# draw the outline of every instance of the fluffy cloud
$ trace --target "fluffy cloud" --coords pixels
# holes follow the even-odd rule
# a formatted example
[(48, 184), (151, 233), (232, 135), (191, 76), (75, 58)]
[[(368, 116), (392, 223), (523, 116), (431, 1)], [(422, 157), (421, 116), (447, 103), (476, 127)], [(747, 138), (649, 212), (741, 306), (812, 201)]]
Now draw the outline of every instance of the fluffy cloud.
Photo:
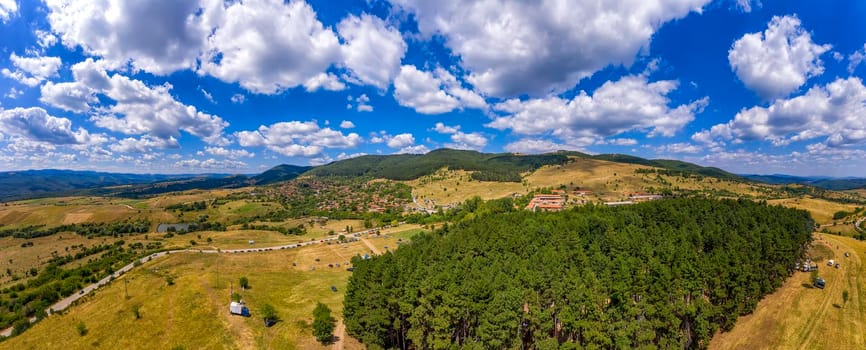
[(862, 120), (866, 112), (866, 88), (858, 77), (853, 77), (846, 79), (838, 79), (824, 86), (815, 86), (808, 90), (805, 94), (788, 99), (778, 99), (767, 107), (756, 106), (739, 112), (729, 123), (715, 125), (710, 130), (703, 130), (693, 135), (692, 140), (709, 143), (715, 140), (739, 142), (757, 140), (768, 140), (777, 145), (785, 145), (793, 141), (799, 141), (825, 137), (824, 142), (830, 146), (837, 146), (866, 143), (866, 123)]
[(404, 133), (402, 134), (395, 135), (387, 139), (387, 143), (388, 147), (395, 148), (404, 148), (415, 144), (415, 140), (414, 136), (410, 133)]
[(55, 83), (48, 81), (40, 88), (41, 92), (40, 100), (44, 103), (67, 111), (78, 113), (86, 113), (90, 108), (90, 106), (98, 103), (98, 98), (93, 94), (93, 90), (82, 84), (75, 82), (69, 82)]
[(439, 133), (446, 134), (453, 134), (459, 131), (461, 127), (459, 125), (455, 126), (448, 126), (441, 122), (437, 122), (433, 130)]
[(80, 47), (88, 54), (102, 57), (116, 65), (121, 65), (129, 61), (136, 68), (156, 74), (168, 74), (177, 70), (194, 68), (205, 38), (209, 32), (206, 19), (203, 15), (210, 11), (201, 11), (200, 4), (196, 1), (159, 2), (154, 1), (96, 0), (90, 1), (68, 0), (45, 0), (49, 11), (48, 18), (52, 30), (59, 35), (63, 44), (70, 48)]
[(606, 144), (620, 146), (632, 146), (638, 144), (638, 142), (636, 139), (628, 138), (615, 138), (611, 139), (605, 140), (600, 140), (595, 143), (598, 144)]
[(744, 150), (737, 150), (713, 152), (699, 158), (690, 159), (686, 157), (686, 161), (691, 161), (710, 166), (717, 166), (732, 172), (741, 173), (761, 174), (796, 173), (803, 175), (838, 176), (858, 176), (863, 173), (861, 165), (866, 159), (866, 151), (860, 149), (829, 147), (822, 143), (806, 145), (804, 150), (777, 154)]
[(563, 3), (553, 1), (535, 2), (500, 0), (486, 0), (469, 3), (457, 0), (430, 1), (418, 0), (390, 0), (399, 7), (415, 15), (421, 33), (427, 36), (441, 35), (452, 52), (460, 57), (461, 65), (470, 72), (468, 81), (487, 95), (505, 97), (526, 93), (535, 96), (564, 91), (574, 86), (578, 81), (611, 64), (631, 64), (640, 50), (647, 48), (653, 34), (665, 22), (684, 17), (693, 11), (699, 12), (710, 0), (620, 0)]
[(343, 120), (340, 124), (340, 128), (346, 129), (350, 129), (355, 128), (355, 124), (352, 122), (347, 120)]
[(147, 136), (142, 137), (137, 139), (133, 138), (125, 138), (108, 147), (112, 151), (122, 153), (149, 153), (153, 151), (153, 149), (178, 149), (180, 146), (176, 139), (172, 138), (164, 139), (155, 138)]
[(17, 14), (18, 10), (18, 5), (16, 0), (0, 0), (0, 23), (4, 23), (8, 21), (13, 15)]
[(48, 78), (55, 76), (62, 63), (60, 57), (22, 57), (12, 53), (9, 58), (12, 63), (16, 68), (14, 72), (6, 68), (2, 68), (2, 74), (7, 77), (16, 80), (25, 85), (32, 87), (36, 86)]
[(862, 62), (866, 61), (866, 45), (865, 43), (862, 50), (858, 50), (853, 53), (848, 57), (849, 61), (848, 70), (852, 75), (854, 71)]
[(250, 158), (255, 156), (255, 154), (242, 149), (229, 149), (221, 147), (205, 147), (204, 152), (212, 155), (224, 157), (232, 159), (243, 158)]
[(195, 159), (180, 160), (175, 163), (175, 166), (184, 168), (203, 169), (243, 169), (248, 167), (247, 163), (241, 161), (231, 160), (219, 160), (212, 158), (204, 160)]
[(444, 144), (446, 147), (456, 149), (481, 150), (486, 146), (488, 141), (486, 137), (480, 133), (476, 132), (470, 133), (465, 133), (460, 130), (461, 126), (448, 126), (443, 123), (439, 122), (435, 124), (435, 125), (433, 130), (439, 133), (446, 134), (450, 134), (451, 143)]
[(235, 134), (240, 145), (244, 147), (257, 147), (264, 146), (269, 150), (290, 157), (305, 157), (310, 158), (321, 155), (324, 150), (333, 148), (344, 149), (357, 147), (363, 139), (356, 133), (344, 134), (330, 128), (322, 128), (314, 121), (303, 122), (297, 121), (275, 123), (269, 126), (260, 126), (257, 130), (249, 131), (240, 131)]
[(339, 80), (339, 78), (334, 75), (330, 73), (320, 73), (313, 77), (308, 80), (303, 84), (307, 92), (314, 92), (320, 89), (331, 91), (340, 91), (346, 88), (345, 84)]
[(505, 101), (495, 106), (494, 110), (507, 115), (497, 117), (486, 126), (501, 130), (510, 129), (515, 133), (523, 135), (534, 135), (551, 134), (567, 144), (580, 147), (597, 142), (603, 138), (634, 130), (645, 131), (651, 136), (672, 136), (685, 125), (693, 120), (695, 113), (700, 113), (708, 103), (707, 98), (674, 107), (669, 106), (670, 100), (666, 95), (677, 88), (677, 81), (664, 81), (648, 82), (645, 75), (626, 76), (615, 82), (608, 81), (590, 95), (583, 91), (571, 100), (555, 97), (522, 101), (515, 99)]
[[(181, 130), (198, 137), (212, 144), (222, 144), (226, 142), (222, 135), (223, 129), (229, 125), (219, 117), (198, 111), (195, 107), (183, 104), (174, 99), (170, 93), (172, 86), (168, 84), (151, 87), (140, 81), (118, 74), (109, 75), (106, 69), (107, 62), (88, 59), (71, 67), (76, 82), (53, 84), (46, 84), (41, 101), (52, 106), (80, 113), (86, 111), (93, 113), (91, 119), (97, 126), (128, 135), (138, 135), (145, 134), (161, 139), (179, 138)], [(111, 106), (95, 107), (97, 96), (102, 96), (114, 102)]]
[(691, 154), (698, 153), (702, 151), (701, 147), (693, 144), (687, 143), (674, 143), (660, 146), (655, 148), (657, 153), (684, 153)]
[(729, 52), (728, 59), (731, 67), (741, 81), (749, 88), (766, 99), (786, 96), (804, 84), (807, 79), (822, 74), (824, 70), (820, 56), (832, 47), (828, 45), (820, 45), (813, 43), (810, 34), (802, 28), (800, 20), (792, 15), (782, 17), (775, 17), (768, 23), (768, 27), (764, 32), (748, 33), (734, 43)]
[(452, 142), (445, 145), (447, 148), (459, 149), (476, 150), (481, 151), (487, 144), (488, 140), (481, 133), (475, 132), (471, 133), (455, 132), (451, 137)]
[(430, 150), (424, 145), (415, 145), (411, 146), (407, 146), (402, 148), (396, 152), (394, 153), (397, 154), (425, 154), (429, 152)]
[(369, 104), (370, 99), (365, 93), (360, 96), (354, 99), (352, 96), (348, 96), (348, 100), (350, 103), (347, 104), (347, 109), (351, 109), (353, 107), (352, 102), (356, 103), (356, 110), (359, 112), (371, 112), (375, 109)]
[(71, 119), (51, 116), (44, 109), (37, 107), (29, 108), (16, 108), (8, 110), (0, 110), (0, 133), (20, 137), (26, 140), (41, 142), (54, 145), (63, 145), (86, 144), (94, 140), (86, 129), (80, 128), (73, 130)]
[(274, 94), (293, 87), (305, 84), (315, 78), (340, 58), (340, 44), (335, 33), (322, 25), (312, 7), (303, 1), (293, 1), (286, 3), (280, 0), (253, 0), (231, 3), (220, 17), (222, 21), (209, 38), (199, 70), (227, 82), (237, 82), (248, 91), (266, 94)]
[(507, 144), (504, 148), (507, 152), (517, 153), (534, 154), (554, 152), (559, 150), (576, 149), (575, 147), (563, 144), (559, 144), (548, 140), (530, 139), (526, 138), (518, 141)]
[(446, 113), (458, 108), (469, 107), (469, 108), (486, 109), (486, 103), (483, 98), (476, 93), (461, 86), (456, 78), (444, 69), (437, 69), (433, 72), (420, 71), (415, 66), (405, 65), (401, 67), (399, 75), (394, 79), (394, 97), (400, 105), (414, 109), (417, 113), (428, 114), (437, 114)]
[(38, 41), (38, 45), (43, 49), (48, 48), (53, 46), (58, 42), (58, 38), (49, 31), (37, 30), (35, 32)]
[(365, 14), (360, 17), (351, 15), (343, 19), (337, 26), (338, 33), (347, 43), (342, 46), (343, 64), (350, 72), (351, 77), (363, 83), (375, 86), (383, 91), (387, 89), (391, 81), (400, 69), (400, 63), (407, 49), (407, 46), (398, 30), (392, 27), (388, 27), (380, 18)]

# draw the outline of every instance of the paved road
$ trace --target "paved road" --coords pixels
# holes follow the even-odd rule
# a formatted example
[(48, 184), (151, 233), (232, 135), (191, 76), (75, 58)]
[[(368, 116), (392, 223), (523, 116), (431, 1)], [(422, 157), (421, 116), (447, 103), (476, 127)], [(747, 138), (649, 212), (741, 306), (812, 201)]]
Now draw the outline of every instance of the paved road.
[[(196, 253), (208, 253), (210, 254), (223, 253), (231, 254), (261, 252), (298, 248), (305, 246), (317, 244), (322, 244), (338, 240), (339, 236), (333, 236), (312, 241), (276, 246), (239, 249), (194, 249), (174, 250), (155, 253), (139, 259), (142, 263), (168, 255), (172, 254), (189, 252)], [(96, 282), (85, 287), (78, 292), (71, 295), (57, 302), (46, 310), (49, 315), (55, 312), (64, 310), (76, 301), (93, 291), (109, 283), (114, 279), (118, 278), (135, 267), (135, 261), (121, 268), (112, 274)], [(363, 234), (370, 234), (380, 229), (370, 229), (350, 234), (353, 236), (358, 237)], [(0, 331), (0, 337), (6, 337), (11, 336), (13, 328), (11, 327)], [(36, 318), (31, 318), (30, 323), (36, 322)], [(390, 226), (386, 226), (383, 228), (390, 228)], [(400, 222), (401, 225), (406, 222)]]

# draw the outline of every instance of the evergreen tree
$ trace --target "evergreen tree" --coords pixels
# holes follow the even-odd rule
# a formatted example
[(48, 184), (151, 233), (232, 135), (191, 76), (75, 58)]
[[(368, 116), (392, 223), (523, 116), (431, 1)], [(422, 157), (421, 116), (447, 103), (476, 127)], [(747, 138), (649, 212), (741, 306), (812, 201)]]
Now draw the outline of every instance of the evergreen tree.
[(336, 320), (332, 317), (330, 308), (326, 305), (320, 302), (318, 302), (316, 307), (313, 312), (314, 319), (313, 324), (313, 333), (317, 340), (323, 344), (330, 343), (333, 339), (333, 333)]

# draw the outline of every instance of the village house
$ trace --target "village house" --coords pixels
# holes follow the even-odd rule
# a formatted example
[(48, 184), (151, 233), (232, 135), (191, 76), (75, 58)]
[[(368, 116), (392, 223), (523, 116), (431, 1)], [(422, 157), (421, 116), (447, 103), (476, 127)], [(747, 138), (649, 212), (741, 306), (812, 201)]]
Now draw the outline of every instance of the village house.
[(559, 211), (563, 209), (564, 197), (560, 195), (535, 195), (529, 203), (526, 208), (527, 209), (534, 211), (542, 210), (547, 211)]

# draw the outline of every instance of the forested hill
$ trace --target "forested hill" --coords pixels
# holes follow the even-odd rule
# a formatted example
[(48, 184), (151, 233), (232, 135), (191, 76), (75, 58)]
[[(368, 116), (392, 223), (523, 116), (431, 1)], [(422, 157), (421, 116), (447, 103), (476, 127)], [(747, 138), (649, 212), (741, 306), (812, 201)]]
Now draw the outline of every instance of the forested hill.
[(520, 182), (522, 172), (535, 170), (545, 165), (560, 164), (566, 163), (569, 159), (567, 155), (555, 153), (536, 155), (490, 154), (464, 150), (438, 149), (422, 155), (403, 154), (399, 155), (368, 155), (335, 162), (312, 169), (306, 174), (318, 176), (365, 176), (397, 180), (410, 180), (431, 174), (438, 170), (446, 167), (455, 170), (473, 171), (472, 177), (477, 180), (486, 181), (501, 181)]
[(355, 270), (348, 283), (343, 311), (348, 332), (371, 348), (454, 348), (481, 349), (522, 348), (705, 348), (717, 329), (730, 330), (739, 316), (752, 312), (759, 300), (782, 285), (797, 261), (804, 256), (815, 225), (807, 212), (742, 200), (674, 199), (616, 208), (586, 206), (558, 213), (517, 212), (484, 216), (432, 234), (423, 235), (395, 252), (365, 260), (355, 259)]
[(32, 170), (0, 172), (0, 201), (13, 199), (28, 198), (90, 188), (162, 181), (190, 177), (189, 175), (128, 174), (85, 171), (45, 169), (47, 170)]
[(799, 184), (813, 186), (829, 190), (838, 191), (849, 190), (853, 189), (866, 188), (866, 178), (840, 178), (818, 177), (803, 177), (787, 175), (743, 175), (743, 177), (753, 181), (764, 182), (764, 183), (785, 185), (790, 184)]
[(717, 168), (705, 167), (690, 163), (673, 160), (651, 160), (628, 155), (614, 154), (589, 155), (580, 152), (564, 151), (535, 155), (526, 155), (506, 153), (498, 154), (490, 154), (464, 150), (438, 149), (423, 155), (368, 155), (335, 162), (312, 169), (305, 174), (317, 176), (366, 176), (396, 180), (410, 180), (431, 174), (440, 169), (447, 167), (454, 170), (464, 170), (473, 172), (472, 179), (484, 181), (497, 181), (520, 182), (522, 173), (532, 171), (546, 165), (564, 164), (569, 161), (569, 157), (588, 158), (623, 163), (643, 165), (666, 169), (671, 171), (695, 174), (732, 180), (743, 180), (741, 177)]

